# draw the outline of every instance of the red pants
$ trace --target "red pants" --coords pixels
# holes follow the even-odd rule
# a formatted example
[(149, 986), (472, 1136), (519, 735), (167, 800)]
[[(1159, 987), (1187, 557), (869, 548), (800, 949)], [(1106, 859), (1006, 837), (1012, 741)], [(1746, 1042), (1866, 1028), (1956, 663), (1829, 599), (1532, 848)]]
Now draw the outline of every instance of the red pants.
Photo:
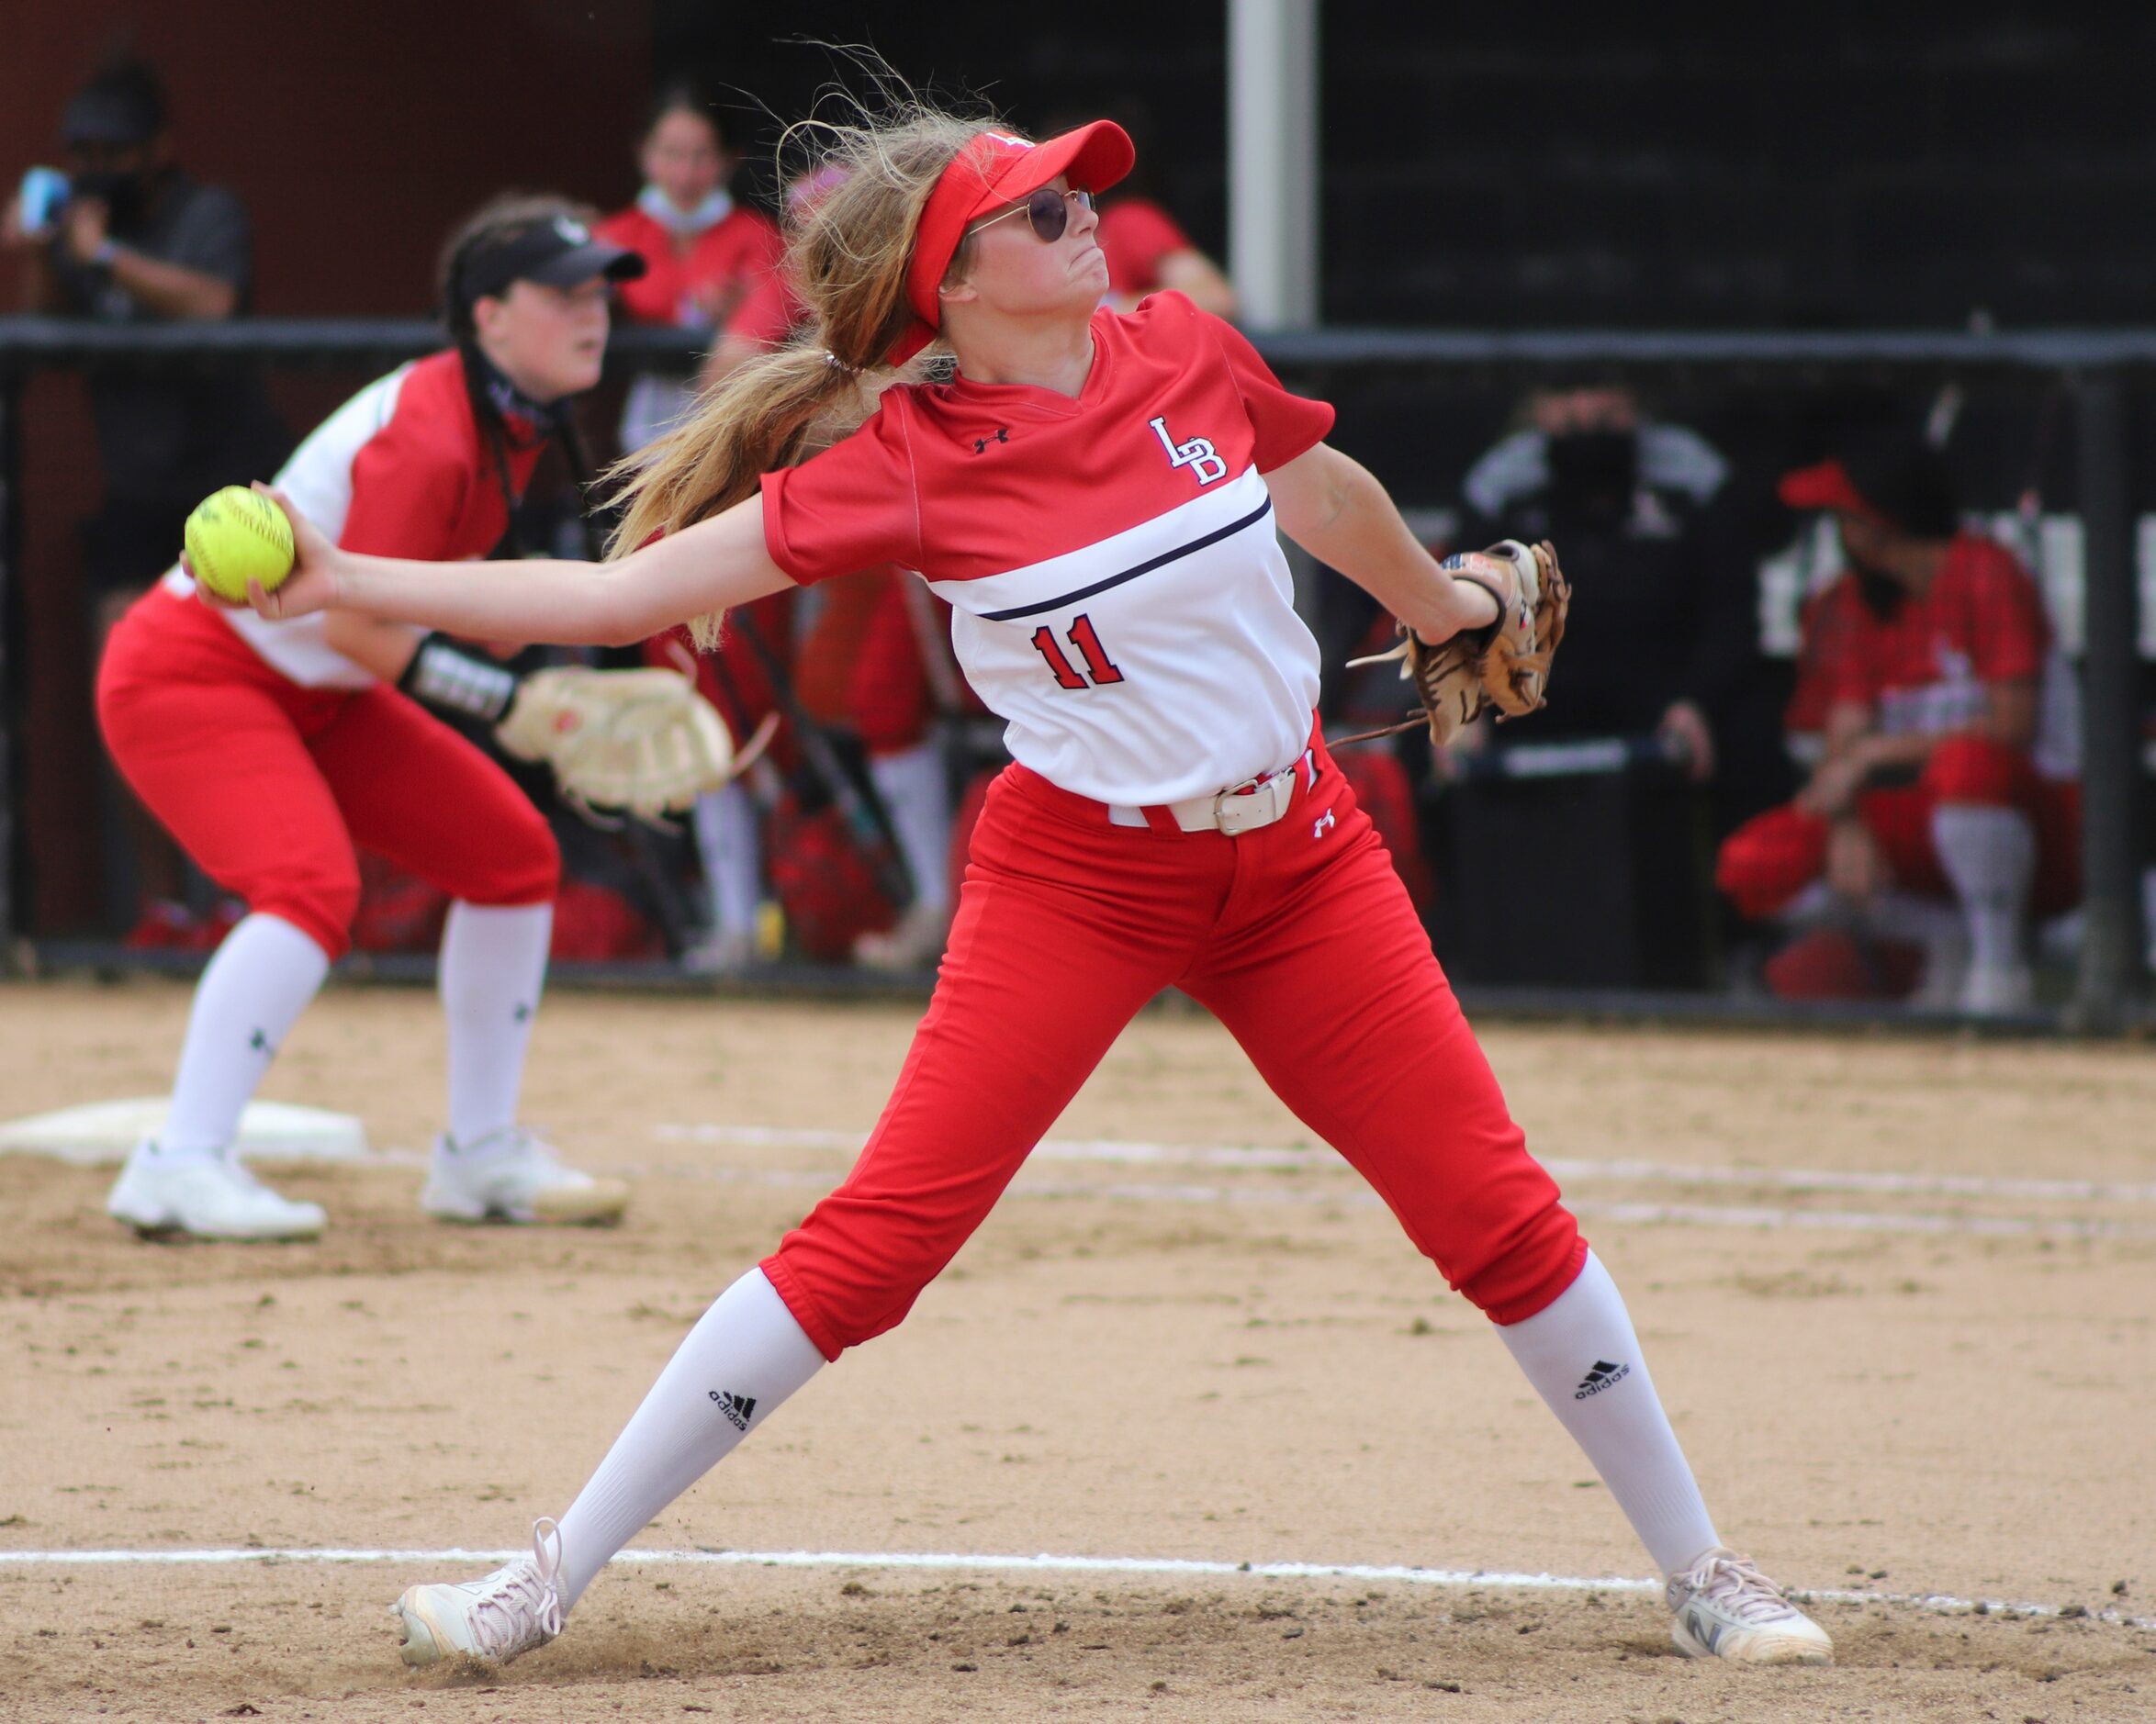
[[(1921, 897), (1951, 899), (1954, 895), (1933, 845), (1931, 813), (1942, 804), (2012, 807), (2030, 815), (2038, 841), (2038, 866), (2030, 909), (2038, 917), (2070, 909), (2080, 897), (2080, 790), (2077, 783), (2046, 780), (2037, 774), (2024, 752), (1982, 739), (1958, 736), (1937, 745), (1915, 785), (1863, 792), (1857, 802), (1858, 815), (1880, 845), (1900, 889)], [(1763, 920), (1778, 913), (1824, 872), (1830, 822), (1791, 803), (1755, 817), (1729, 836), (1717, 857), (1717, 883), (1746, 917)]]
[(300, 687), (273, 669), (212, 610), (156, 587), (113, 630), (97, 680), (98, 720), (111, 756), (131, 788), (206, 873), (251, 906), (293, 923), (336, 959), (345, 952), (360, 888), (354, 845), (365, 847), (463, 901), (493, 907), (544, 903), (555, 896), (559, 870), (557, 846), (542, 813), (484, 753), (393, 688), (379, 684), (359, 690)]
[(1371, 823), (1320, 746), (1318, 777), (1278, 822), (1240, 837), (1111, 825), (1105, 809), (1013, 766), (994, 783), (977, 830), (938, 986), (889, 1102), (853, 1170), (762, 1266), (799, 1322), (828, 1359), (896, 1325), (983, 1219), (1124, 1026), (1161, 989), (1176, 985), (1216, 1013), (1292, 1111), (1368, 1179), (1449, 1282), (1501, 1324), (1533, 1315), (1572, 1283), (1587, 1249), (1553, 1180), (1532, 1159)]

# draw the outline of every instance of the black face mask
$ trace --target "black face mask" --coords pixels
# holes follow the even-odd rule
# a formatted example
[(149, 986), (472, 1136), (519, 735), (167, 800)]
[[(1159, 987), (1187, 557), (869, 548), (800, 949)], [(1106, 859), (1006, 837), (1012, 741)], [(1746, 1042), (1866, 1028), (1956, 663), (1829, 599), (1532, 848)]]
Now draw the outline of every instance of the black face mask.
[(1631, 516), (1638, 476), (1638, 446), (1636, 433), (1627, 431), (1587, 431), (1549, 437), (1546, 445), (1552, 518), (1587, 526), (1608, 528), (1621, 523)]
[(1903, 586), (1883, 568), (1861, 562), (1845, 553), (1846, 559), (1857, 580), (1860, 599), (1870, 611), (1881, 621), (1891, 621), (1909, 595)]

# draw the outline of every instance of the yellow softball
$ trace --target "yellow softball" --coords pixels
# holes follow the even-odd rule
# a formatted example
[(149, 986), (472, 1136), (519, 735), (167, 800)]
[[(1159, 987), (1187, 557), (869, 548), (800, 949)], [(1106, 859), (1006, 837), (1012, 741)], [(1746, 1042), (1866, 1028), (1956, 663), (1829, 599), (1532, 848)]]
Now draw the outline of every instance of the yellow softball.
[(273, 500), (244, 487), (228, 485), (194, 509), (185, 524), (184, 542), (187, 561), (197, 579), (219, 596), (231, 601), (245, 601), (249, 580), (258, 582), (265, 591), (275, 589), (289, 574), (295, 559), (294, 537), (288, 518)]

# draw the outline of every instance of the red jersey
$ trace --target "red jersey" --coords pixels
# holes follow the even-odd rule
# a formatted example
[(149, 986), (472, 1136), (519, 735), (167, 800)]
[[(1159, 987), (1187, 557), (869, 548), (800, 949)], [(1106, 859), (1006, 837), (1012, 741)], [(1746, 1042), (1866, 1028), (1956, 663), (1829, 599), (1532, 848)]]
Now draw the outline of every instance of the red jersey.
[(1162, 259), (1176, 252), (1194, 249), (1188, 237), (1161, 206), (1143, 198), (1127, 197), (1106, 206), (1100, 213), (1095, 238), (1108, 263), (1111, 291), (1118, 295), (1144, 296), (1161, 285), (1159, 267)]
[(1847, 624), (1832, 686), (1835, 700), (1861, 702), (1877, 710), (1879, 729), (1889, 733), (1945, 732), (1963, 728), (1986, 711), (1985, 684), (2038, 679), (2044, 671), (2051, 634), (2040, 595), (2033, 578), (2010, 552), (1992, 539), (1963, 532), (1951, 540), (1937, 574), (1923, 596), (1904, 599), (1891, 619), (1881, 620), (1855, 598), (1853, 582), (1839, 620)]
[(755, 341), (769, 349), (784, 344), (795, 327), (808, 319), (808, 308), (796, 290), (789, 272), (783, 266), (772, 269), (753, 286), (727, 323), (726, 333), (732, 337)]
[[(450, 350), (405, 365), (367, 386), (323, 421), (288, 459), (275, 481), (313, 524), (346, 550), (429, 562), (483, 558), (500, 542), (509, 522), (491, 450), (477, 421), (458, 352)], [(275, 622), (243, 610), (219, 612), (275, 668), (301, 686), (365, 687), (376, 680), (372, 674), (331, 649), (324, 641), (322, 614)], [(505, 441), (511, 487), (521, 495), (544, 445), (524, 436)], [(192, 584), (176, 567), (164, 577), (173, 591), (190, 595)]]
[(1108, 803), (1152, 805), (1225, 788), (1291, 762), (1306, 746), (1318, 685), (1317, 645), (1297, 616), (1263, 475), (1305, 453), (1331, 430), (1332, 409), (1287, 393), (1243, 336), (1175, 293), (1162, 293), (1133, 315), (1094, 314), (1095, 362), (1076, 399), (1034, 386), (970, 383), (893, 386), (860, 430), (803, 465), (763, 476), (766, 543), (778, 565), (804, 584), (888, 562), (918, 571), (953, 608), (953, 647), (967, 677), (987, 705), (1005, 719), (1013, 757), (1065, 789)]
[(642, 278), (620, 284), (614, 291), (626, 316), (634, 321), (685, 328), (708, 328), (713, 321), (697, 304), (697, 291), (706, 289), (733, 290), (736, 306), (778, 266), (784, 246), (777, 225), (759, 211), (736, 206), (729, 214), (696, 236), (687, 255), (677, 254), (670, 232), (634, 205), (606, 218), (593, 230), (597, 238), (631, 249), (646, 259), (647, 272)]

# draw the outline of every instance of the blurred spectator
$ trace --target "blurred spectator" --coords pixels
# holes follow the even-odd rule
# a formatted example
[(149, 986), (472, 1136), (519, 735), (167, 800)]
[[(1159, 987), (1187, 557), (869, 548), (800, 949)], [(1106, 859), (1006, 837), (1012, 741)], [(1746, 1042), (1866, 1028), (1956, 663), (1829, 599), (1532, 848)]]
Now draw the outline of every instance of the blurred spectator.
[[(889, 812), (900, 856), (914, 884), (914, 899), (893, 926), (872, 928), (843, 943), (855, 962), (895, 970), (931, 964), (942, 948), (950, 916), (952, 823), (947, 762), (934, 733), (968, 698), (948, 645), (949, 607), (900, 570), (883, 567), (833, 581), (802, 598), (803, 634), (798, 652), (782, 655), (807, 718), (837, 732), (865, 756), (870, 779)], [(690, 954), (692, 968), (730, 968), (747, 956), (753, 937), (753, 904), (761, 866), (758, 823), (747, 787), (738, 782), (701, 800), (695, 826), (712, 899), (713, 936)], [(808, 313), (781, 265), (754, 285), (704, 364), (707, 387), (796, 333)], [(699, 666), (702, 687), (739, 733), (753, 725), (772, 702), (763, 658), (736, 629)], [(791, 618), (762, 609), (795, 600), (783, 593), (750, 609), (758, 641), (774, 655), (786, 645)], [(794, 177), (785, 190), (789, 216), (808, 207), (835, 184), (827, 171)]]
[(899, 853), (914, 886), (914, 898), (893, 927), (865, 932), (852, 945), (855, 962), (881, 969), (908, 969), (933, 964), (943, 949), (951, 917), (951, 805), (947, 764), (938, 734), (939, 718), (954, 717), (967, 696), (949, 644), (949, 606), (901, 569), (886, 566), (826, 583), (801, 654), (803, 702), (812, 715), (846, 732), (862, 748), (874, 789), (889, 812)]
[[(639, 164), (646, 182), (633, 205), (599, 224), (598, 236), (638, 252), (648, 265), (646, 276), (622, 289), (621, 307), (629, 321), (722, 334), (745, 298), (779, 263), (782, 247), (777, 227), (764, 213), (736, 204), (726, 186), (738, 162), (710, 105), (691, 85), (674, 85), (658, 96), (639, 148)], [(642, 447), (667, 430), (693, 398), (694, 385), (688, 375), (646, 371), (628, 390), (619, 437), (624, 453)]]
[(1199, 250), (1161, 204), (1127, 184), (1101, 207), (1095, 239), (1107, 258), (1110, 281), (1109, 303), (1118, 310), (1129, 310), (1151, 293), (1164, 288), (1182, 292), (1201, 308), (1233, 321), (1240, 314), (1239, 301), (1230, 279), (1215, 261)]
[[(19, 194), (0, 220), (0, 242), (23, 254), (26, 309), (104, 321), (230, 319), (252, 309), (252, 231), (245, 208), (233, 191), (195, 181), (174, 161), (165, 95), (155, 73), (144, 63), (126, 59), (107, 65), (67, 103), (60, 129), (69, 164), (64, 195), (48, 218), (33, 228)], [(106, 476), (105, 502), (84, 528), (86, 574), (99, 605), (99, 636), (174, 554), (186, 513), (209, 490), (274, 470), (289, 443), (253, 371), (143, 373), (113, 366), (90, 373), (90, 403)]]
[[(783, 260), (752, 286), (704, 361), (698, 382), (708, 388), (757, 354), (780, 345), (799, 330), (808, 318), (807, 307), (794, 286)], [(794, 175), (788, 183), (784, 196), (788, 222), (792, 222), (836, 184), (843, 170), (830, 166)]]
[(1728, 464), (1703, 438), (1683, 427), (1650, 419), (1624, 387), (1600, 386), (1540, 391), (1528, 401), (1528, 425), (1488, 450), (1465, 476), (1463, 544), (1475, 547), (1503, 538), (1554, 540), (1576, 595), (1550, 704), (1518, 740), (1539, 742), (1589, 736), (1658, 735), (1695, 782), (1711, 787), (1719, 830), (1727, 830), (1787, 792), (1788, 783), (1775, 712), (1758, 675), (1756, 573), (1724, 506)]
[[(1751, 820), (1723, 845), (1717, 881), (1746, 916), (1828, 922), (1845, 945), (1851, 934), (1909, 941), (1922, 950), (1918, 999), (1982, 1015), (2017, 1011), (2031, 999), (2025, 919), (2066, 911), (2080, 896), (2075, 694), (2031, 575), (2002, 544), (1959, 527), (1954, 485), (1942, 457), (1913, 437), (1846, 438), (1840, 456), (1784, 476), (1780, 495), (1790, 507), (1834, 513), (1848, 568), (1810, 608), (1792, 722), (1821, 725), (1824, 755), (1793, 801)], [(1898, 991), (1887, 965), (1875, 964), (1854, 989), (1835, 984), (1816, 946), (1770, 963), (1768, 977), (1782, 992)]]
[[(18, 254), (26, 310), (109, 322), (229, 319), (252, 309), (252, 230), (245, 207), (231, 190), (194, 181), (174, 161), (166, 95), (154, 70), (135, 59), (114, 59), (68, 100), (59, 128), (68, 170), (33, 169), (0, 219), (0, 247)], [(83, 569), (93, 660), (102, 656), (107, 635), (134, 599), (175, 555), (185, 515), (210, 490), (275, 471), (291, 445), (254, 368), (191, 366), (161, 371), (107, 365), (89, 372), (86, 389), (106, 484), (97, 511), (82, 523)], [(230, 919), (199, 919), (182, 900), (184, 868), (177, 849), (131, 798), (118, 794), (141, 912), (127, 936), (129, 946), (214, 946)]]

